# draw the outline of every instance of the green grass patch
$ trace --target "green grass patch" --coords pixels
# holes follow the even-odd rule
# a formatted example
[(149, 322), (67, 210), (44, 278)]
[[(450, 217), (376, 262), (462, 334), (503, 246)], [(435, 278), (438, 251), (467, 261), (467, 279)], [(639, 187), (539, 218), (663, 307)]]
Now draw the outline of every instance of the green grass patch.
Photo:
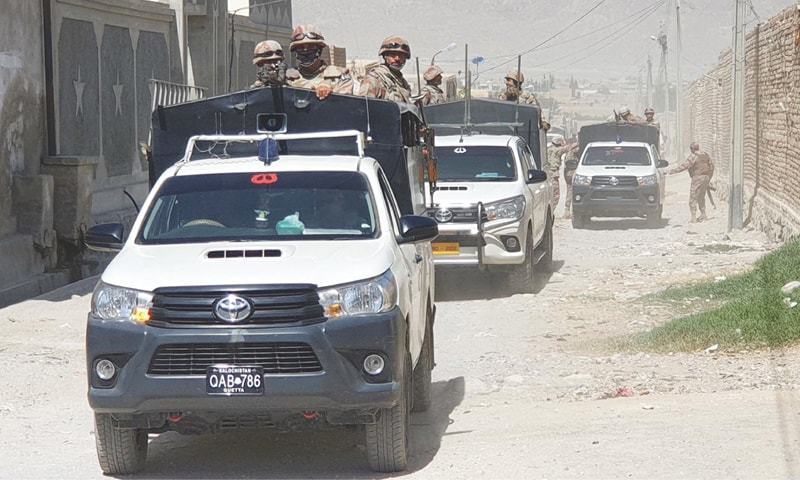
[[(675, 287), (647, 298), (647, 301), (676, 306), (676, 313), (685, 309), (697, 311), (701, 305), (713, 305), (712, 309), (680, 318), (645, 333), (639, 334), (624, 340), (617, 346), (627, 349), (649, 350), (663, 352), (701, 350), (718, 343), (721, 349), (731, 350), (746, 348), (780, 347), (796, 343), (800, 338), (800, 306), (790, 309), (785, 304), (781, 288), (790, 281), (800, 279), (800, 241), (793, 241), (758, 261), (751, 271), (719, 281), (712, 281)], [(800, 289), (793, 294), (796, 299), (800, 298)]]

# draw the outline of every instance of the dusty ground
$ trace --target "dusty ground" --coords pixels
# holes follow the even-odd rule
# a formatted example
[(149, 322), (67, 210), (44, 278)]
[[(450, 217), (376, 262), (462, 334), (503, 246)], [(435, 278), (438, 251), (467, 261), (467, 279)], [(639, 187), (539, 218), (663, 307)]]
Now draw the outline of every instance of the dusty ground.
[[(711, 222), (688, 226), (687, 178), (671, 177), (665, 226), (649, 230), (641, 220), (597, 220), (590, 229), (575, 231), (563, 220), (556, 225), (558, 271), (544, 280), (537, 294), (510, 296), (484, 286), (499, 284), (489, 275), (441, 273), (436, 330), (437, 366), (434, 372), (434, 408), (413, 418), (413, 460), (407, 476), (419, 478), (749, 478), (794, 478), (800, 476), (800, 410), (797, 351), (741, 352), (734, 354), (685, 353), (668, 355), (609, 352), (602, 347), (606, 339), (647, 329), (674, 317), (677, 312), (643, 302), (640, 297), (675, 283), (730, 274), (744, 269), (772, 247), (756, 232), (725, 236), (726, 211), (717, 209)], [(87, 281), (38, 299), (0, 310), (0, 360), (6, 369), (0, 380), (0, 478), (100, 478), (95, 455), (92, 420), (85, 396), (83, 339), (92, 281)], [(375, 477), (367, 470), (360, 433), (335, 429), (315, 434), (275, 434), (268, 432), (199, 437), (166, 434), (151, 440), (151, 452), (143, 478), (236, 478)], [(630, 390), (634, 397), (608, 399), (622, 387)]]

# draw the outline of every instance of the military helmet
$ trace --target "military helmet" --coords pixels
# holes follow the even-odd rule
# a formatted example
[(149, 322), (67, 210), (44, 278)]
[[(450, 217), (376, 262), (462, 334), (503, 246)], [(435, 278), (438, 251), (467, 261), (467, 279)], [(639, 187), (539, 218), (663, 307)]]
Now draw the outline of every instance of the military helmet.
[(690, 150), (693, 152), (699, 151), (700, 149), (700, 147), (698, 143), (696, 142), (692, 142), (690, 145)]
[(298, 47), (304, 45), (315, 45), (321, 48), (326, 47), (324, 36), (320, 33), (316, 27), (312, 25), (298, 25), (293, 30), (291, 38), (290, 51), (294, 51)]
[(630, 108), (626, 107), (622, 107), (619, 112), (620, 117), (621, 116), (625, 116), (631, 114), (631, 112)]
[(654, 115), (655, 114), (655, 110), (651, 107), (647, 107), (644, 112), (645, 115), (652, 114)]
[(323, 78), (330, 79), (337, 79), (343, 76), (344, 72), (342, 68), (337, 66), (331, 65), (332, 66), (327, 66), (323, 72)]
[(258, 43), (254, 49), (253, 58), (253, 63), (257, 64), (262, 61), (269, 60), (284, 60), (284, 56), (282, 46), (277, 41), (271, 40), (267, 40)]
[(411, 50), (408, 41), (402, 37), (398, 36), (391, 36), (383, 40), (379, 51), (379, 55), (382, 56), (388, 53), (398, 53), (406, 55), (407, 59), (411, 57)]
[(443, 70), (439, 66), (431, 65), (424, 71), (423, 78), (427, 81), (432, 81), (437, 77), (443, 74)]
[(509, 70), (504, 78), (513, 80), (521, 85), (524, 81), (524, 76), (521, 71), (513, 70)]
[(563, 146), (565, 143), (564, 137), (558, 136), (554, 138), (552, 142), (553, 145), (559, 147)]

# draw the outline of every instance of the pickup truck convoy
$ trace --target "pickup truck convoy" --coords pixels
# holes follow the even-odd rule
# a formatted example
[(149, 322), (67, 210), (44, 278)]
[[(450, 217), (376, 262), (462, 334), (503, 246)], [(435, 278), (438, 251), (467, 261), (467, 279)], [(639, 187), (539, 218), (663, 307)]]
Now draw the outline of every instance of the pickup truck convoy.
[(474, 99), (469, 104), (472, 125), (459, 124), (465, 108), (463, 101), (431, 106), (425, 109), (426, 117), (437, 128), (436, 153), (439, 172), (436, 185), (430, 184), (428, 193), (432, 201), (427, 213), (439, 222), (439, 236), (433, 244), (435, 265), (446, 268), (473, 267), (504, 272), (511, 291), (531, 292), (535, 284), (535, 271), (550, 269), (553, 258), (553, 213), (552, 194), (546, 173), (542, 169), (542, 160), (546, 155), (546, 134), (540, 127), (540, 111), (538, 107), (494, 100)]
[(574, 228), (584, 228), (593, 217), (645, 217), (649, 226), (656, 227), (661, 223), (665, 193), (665, 177), (661, 170), (669, 165), (667, 161), (661, 159), (659, 152), (659, 131), (657, 127), (644, 124), (633, 124), (620, 122), (583, 126), (579, 132), (580, 154), (577, 165), (568, 165), (567, 169), (577, 167), (573, 178), (572, 201), (572, 222)]
[(122, 224), (98, 225), (90, 229), (85, 242), (93, 249), (119, 252), (101, 277), (93, 295), (86, 336), (89, 402), (95, 413), (98, 461), (105, 474), (130, 474), (144, 468), (150, 435), (170, 431), (191, 434), (250, 428), (295, 429), (355, 424), (364, 430), (368, 463), (379, 472), (404, 470), (408, 462), (410, 413), (427, 409), (431, 400), (431, 371), (434, 365), (434, 274), (431, 242), (438, 234), (437, 222), (425, 215), (423, 184), (428, 162), (423, 156), (423, 123), (415, 109), (380, 100), (336, 96), (321, 102), (304, 90), (285, 88), (248, 91), (160, 109), (154, 113), (151, 168), (153, 186), (126, 240)]

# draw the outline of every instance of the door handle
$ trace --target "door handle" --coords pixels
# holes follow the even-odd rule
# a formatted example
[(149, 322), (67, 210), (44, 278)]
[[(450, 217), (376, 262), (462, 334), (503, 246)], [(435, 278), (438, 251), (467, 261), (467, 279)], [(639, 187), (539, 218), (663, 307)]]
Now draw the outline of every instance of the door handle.
[(417, 254), (415, 254), (414, 260), (415, 258), (415, 263), (417, 264), (421, 263), (424, 259), (421, 255)]

